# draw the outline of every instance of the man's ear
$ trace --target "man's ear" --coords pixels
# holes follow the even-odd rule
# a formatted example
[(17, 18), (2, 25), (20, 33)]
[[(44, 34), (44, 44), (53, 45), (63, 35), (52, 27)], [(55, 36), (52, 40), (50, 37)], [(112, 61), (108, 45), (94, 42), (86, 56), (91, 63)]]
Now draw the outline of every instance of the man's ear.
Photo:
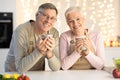
[(37, 17), (39, 15), (38, 11), (35, 16)]
[(37, 19), (39, 15), (38, 11), (35, 15), (36, 20)]

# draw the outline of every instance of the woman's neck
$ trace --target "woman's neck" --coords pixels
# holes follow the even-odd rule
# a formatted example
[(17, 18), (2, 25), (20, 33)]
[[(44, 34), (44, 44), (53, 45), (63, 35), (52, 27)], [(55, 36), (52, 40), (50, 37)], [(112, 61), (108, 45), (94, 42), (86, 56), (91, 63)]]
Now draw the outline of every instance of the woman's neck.
[(72, 32), (72, 33), (75, 37), (86, 36), (88, 32), (88, 29), (84, 29), (84, 31), (79, 33), (74, 32), (76, 33)]
[(85, 34), (84, 33), (80, 34), (74, 33), (72, 31), (72, 35), (75, 37), (85, 36)]

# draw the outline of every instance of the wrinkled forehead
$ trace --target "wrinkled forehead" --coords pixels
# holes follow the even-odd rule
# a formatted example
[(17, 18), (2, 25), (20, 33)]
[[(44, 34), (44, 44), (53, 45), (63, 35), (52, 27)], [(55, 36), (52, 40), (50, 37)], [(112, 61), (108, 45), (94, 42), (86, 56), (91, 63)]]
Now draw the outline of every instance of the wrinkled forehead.
[(47, 10), (51, 10), (56, 12), (56, 16), (58, 13), (58, 12), (56, 8), (47, 7), (45, 8), (38, 8), (38, 10), (37, 12), (41, 11), (39, 12)]
[(53, 9), (40, 9), (39, 8), (38, 13), (41, 12), (53, 15), (57, 16), (56, 11)]
[(38, 12), (44, 12), (48, 10), (55, 10), (53, 9), (44, 9), (40, 8), (42, 9), (38, 9)]

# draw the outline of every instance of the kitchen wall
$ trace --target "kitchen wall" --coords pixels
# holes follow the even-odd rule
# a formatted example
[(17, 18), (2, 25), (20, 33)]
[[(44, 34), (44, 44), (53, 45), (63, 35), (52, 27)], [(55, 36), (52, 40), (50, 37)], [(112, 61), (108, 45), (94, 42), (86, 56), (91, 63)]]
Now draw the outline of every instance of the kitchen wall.
[(15, 27), (16, 23), (16, 0), (0, 0), (0, 12), (13, 12), (13, 21), (14, 19), (13, 23), (13, 27)]
[[(118, 11), (118, 16), (119, 14), (118, 18), (119, 24), (118, 23), (119, 27), (118, 25), (119, 29), (120, 30), (120, 2), (119, 0), (119, 4), (118, 8), (119, 6)], [(120, 37), (120, 32), (119, 30), (119, 35)]]
[[(0, 12), (13, 12), (13, 27), (15, 27), (16, 23), (16, 0), (0, 0)], [(0, 49), (0, 72), (3, 71), (4, 71), (4, 62), (9, 49)]]

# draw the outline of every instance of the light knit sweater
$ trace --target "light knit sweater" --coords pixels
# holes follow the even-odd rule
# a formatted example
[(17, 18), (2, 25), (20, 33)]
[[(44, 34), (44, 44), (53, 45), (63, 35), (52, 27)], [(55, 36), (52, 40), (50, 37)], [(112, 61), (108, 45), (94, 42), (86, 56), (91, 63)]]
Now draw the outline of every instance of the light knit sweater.
[[(102, 69), (104, 66), (105, 59), (105, 55), (104, 52), (105, 54), (103, 42), (103, 38), (101, 34), (97, 32), (91, 31), (87, 34), (89, 34), (90, 40), (94, 49), (95, 49), (95, 53), (91, 51), (89, 53), (86, 57), (85, 55), (86, 60), (88, 60), (91, 65), (96, 69)], [(77, 61), (78, 60), (83, 56), (81, 55), (75, 50), (69, 55), (68, 56), (68, 52), (70, 48), (71, 35), (71, 31), (69, 30), (61, 34), (60, 39), (60, 56), (62, 69), (65, 70), (70, 69)], [(80, 65), (76, 67), (82, 66)], [(62, 45), (63, 44), (65, 45)]]
[[(33, 51), (30, 53), (28, 53), (28, 50), (30, 46), (29, 40), (30, 42), (31, 33), (33, 29), (30, 23), (31, 22), (26, 22), (26, 23), (19, 25), (17, 29), (14, 31), (11, 42), (10, 46), (10, 50), (9, 50), (7, 58), (5, 64), (5, 71), (17, 71), (21, 73), (23, 73), (30, 70), (36, 71), (40, 70), (44, 70), (44, 68), (40, 69), (42, 68), (39, 66), (45, 67), (45, 63), (44, 62), (45, 58), (35, 47), (35, 43), (37, 38), (36, 37), (34, 32), (34, 39), (33, 43), (34, 47)], [(61, 69), (60, 68), (59, 53), (59, 35), (58, 31), (54, 28), (53, 28), (49, 31), (50, 33), (51, 34), (52, 34), (55, 39), (55, 49), (53, 50), (54, 56), (52, 58), (48, 59), (48, 62), (49, 66), (53, 71)], [(37, 66), (34, 66), (35, 65)]]

